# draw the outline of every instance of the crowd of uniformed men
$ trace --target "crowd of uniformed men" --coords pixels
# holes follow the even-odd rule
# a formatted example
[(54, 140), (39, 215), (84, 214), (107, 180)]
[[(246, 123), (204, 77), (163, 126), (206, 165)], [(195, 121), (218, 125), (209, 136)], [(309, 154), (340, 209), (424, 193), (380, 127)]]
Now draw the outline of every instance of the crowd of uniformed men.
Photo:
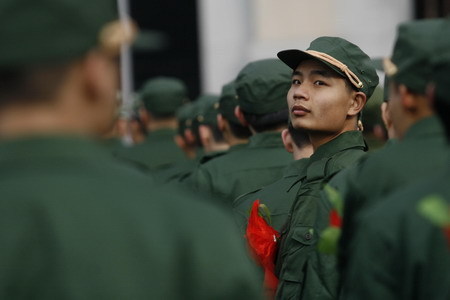
[[(389, 141), (376, 150), (367, 149), (364, 108), (380, 82), (373, 62), (357, 45), (338, 37), (317, 37), (306, 50), (283, 50), (272, 58), (254, 61), (244, 66), (232, 81), (224, 84), (220, 95), (203, 95), (190, 102), (185, 84), (177, 78), (165, 77), (150, 78), (140, 90), (131, 115), (123, 121), (116, 95), (119, 88), (117, 59), (121, 45), (131, 41), (129, 27), (117, 18), (114, 1), (46, 0), (2, 0), (0, 7), (0, 223), (0, 299), (383, 299), (450, 299), (450, 20), (434, 18), (400, 24), (392, 54), (383, 60), (384, 94), (380, 109)], [(134, 144), (122, 144), (124, 128)]]

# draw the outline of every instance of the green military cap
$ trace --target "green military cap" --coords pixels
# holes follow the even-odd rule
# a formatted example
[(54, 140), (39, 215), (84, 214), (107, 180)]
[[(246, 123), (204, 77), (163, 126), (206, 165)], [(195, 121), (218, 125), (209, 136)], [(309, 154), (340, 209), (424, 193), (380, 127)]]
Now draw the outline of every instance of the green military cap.
[(90, 49), (98, 47), (118, 53), (120, 44), (131, 39), (132, 31), (129, 26), (117, 21), (116, 1), (110, 0), (98, 0), (94, 1), (80, 0), (48, 0), (44, 1), (26, 0), (2, 0), (0, 4), (0, 39), (2, 43), (0, 50), (0, 66), (7, 67), (17, 67), (37, 64), (67, 61), (71, 59), (83, 56)]
[(287, 93), (290, 87), (291, 75), (292, 71), (276, 59), (265, 59), (249, 63), (240, 71), (235, 81), (236, 91), (238, 98), (239, 105), (242, 111), (253, 114), (262, 115), (287, 109)]
[(372, 94), (375, 88), (379, 84), (379, 79), (373, 64), (369, 57), (356, 45), (344, 39), (337, 37), (331, 37), (323, 36), (312, 41), (308, 49), (304, 51), (295, 49), (285, 50), (278, 53), (278, 57), (294, 71), (302, 61), (309, 59), (315, 59), (319, 60), (345, 78), (347, 78), (355, 88), (362, 92), (369, 98)]
[(184, 135), (184, 131), (187, 129), (191, 128), (192, 124), (192, 121), (194, 117), (194, 112), (195, 108), (193, 104), (194, 103), (188, 102), (183, 105), (178, 109), (176, 113), (176, 117), (178, 122), (178, 132), (180, 135)]
[(237, 93), (236, 92), (235, 83), (233, 80), (232, 82), (225, 84), (222, 89), (219, 101), (219, 106), (218, 110), (221, 115), (230, 122), (232, 122), (236, 124), (240, 124), (240, 122), (235, 115), (235, 107), (239, 105)]
[(442, 33), (441, 27), (443, 26), (444, 19), (429, 19), (404, 23), (399, 26), (397, 32), (397, 39), (393, 51), (392, 57), (384, 60), (384, 69), (389, 79), (397, 83), (406, 85), (410, 90), (420, 93), (425, 93), (426, 87), (429, 82), (432, 70), (431, 63), (431, 58), (436, 54), (436, 48), (437, 42), (441, 39), (448, 39)]
[(183, 103), (188, 101), (188, 92), (185, 84), (179, 79), (171, 77), (157, 77), (147, 81), (144, 85), (140, 92), (141, 99), (146, 109), (156, 116), (169, 116), (174, 115), (176, 111)]
[(202, 124), (213, 125), (217, 125), (217, 118), (219, 103), (219, 96), (215, 95), (203, 95), (196, 99), (194, 103), (195, 108), (195, 112), (194, 127)]
[(437, 101), (450, 103), (450, 40), (446, 37), (450, 37), (450, 19), (447, 18), (440, 29), (441, 37), (437, 46), (437, 50), (435, 55), (433, 56), (432, 63), (431, 81), (435, 84), (435, 93)]

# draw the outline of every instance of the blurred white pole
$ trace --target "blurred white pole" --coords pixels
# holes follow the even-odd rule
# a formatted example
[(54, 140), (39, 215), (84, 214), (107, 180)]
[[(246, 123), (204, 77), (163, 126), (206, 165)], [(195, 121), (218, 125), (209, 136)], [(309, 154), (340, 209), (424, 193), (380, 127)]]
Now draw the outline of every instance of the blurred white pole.
[[(131, 53), (130, 44), (124, 44), (121, 46), (120, 65), (121, 88), (122, 106), (127, 110), (126, 114), (128, 120), (130, 116), (133, 103), (133, 95), (134, 89), (133, 84), (132, 61), (132, 57)], [(129, 5), (129, 0), (117, 0), (118, 11), (120, 20), (129, 31), (133, 30), (128, 26), (130, 26)], [(128, 133), (124, 138), (124, 143), (128, 144), (132, 143), (131, 141), (131, 137)]]

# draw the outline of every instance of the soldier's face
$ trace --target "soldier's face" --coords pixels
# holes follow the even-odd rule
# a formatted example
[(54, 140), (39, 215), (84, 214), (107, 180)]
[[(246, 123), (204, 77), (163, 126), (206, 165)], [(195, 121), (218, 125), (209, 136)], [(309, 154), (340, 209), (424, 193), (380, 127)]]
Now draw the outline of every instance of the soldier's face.
[(345, 80), (334, 71), (322, 63), (316, 60), (306, 60), (301, 63), (293, 73), (290, 90), (287, 97), (291, 120), (294, 128), (307, 130), (309, 132), (318, 132), (326, 134), (332, 134), (341, 133), (348, 124), (348, 112), (350, 108), (352, 99), (352, 92), (346, 85)]

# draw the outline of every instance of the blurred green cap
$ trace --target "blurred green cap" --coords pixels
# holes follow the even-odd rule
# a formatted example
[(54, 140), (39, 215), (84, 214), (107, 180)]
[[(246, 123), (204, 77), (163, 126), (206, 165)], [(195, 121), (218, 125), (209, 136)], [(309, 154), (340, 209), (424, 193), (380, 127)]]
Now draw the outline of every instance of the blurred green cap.
[(195, 111), (195, 118), (192, 126), (198, 126), (203, 124), (217, 126), (217, 118), (219, 103), (219, 96), (215, 95), (202, 95), (194, 101)]
[(236, 124), (240, 124), (240, 122), (235, 115), (235, 109), (239, 104), (234, 81), (226, 84), (222, 87), (221, 95), (219, 99), (219, 106), (218, 110), (221, 115), (230, 122), (232, 122)]
[(253, 114), (261, 115), (281, 111), (287, 108), (287, 95), (290, 85), (292, 71), (277, 59), (265, 59), (249, 63), (239, 73), (235, 81), (236, 93), (238, 97), (238, 102), (242, 111)]
[(419, 93), (424, 94), (432, 72), (432, 57), (438, 54), (437, 49), (438, 40), (448, 40), (449, 34), (443, 31), (444, 19), (427, 19), (423, 20), (409, 22), (399, 25), (397, 32), (397, 37), (393, 51), (392, 57), (384, 59), (384, 69), (389, 79), (399, 84), (403, 84), (413, 91)]
[(192, 102), (188, 102), (183, 105), (177, 110), (176, 115), (178, 123), (178, 132), (180, 135), (184, 135), (184, 131), (192, 127), (192, 123), (194, 118), (194, 114), (195, 108), (193, 103)]
[(0, 49), (0, 66), (7, 67), (17, 67), (41, 64), (63, 62), (80, 57), (93, 48), (98, 47), (118, 53), (122, 42), (130, 41), (134, 31), (129, 27), (117, 21), (117, 1), (111, 0), (97, 0), (93, 1), (81, 0), (1, 0), (0, 5), (0, 40), (2, 41)]
[(342, 38), (336, 37), (330, 37), (324, 36), (313, 40), (306, 51), (294, 49), (282, 51), (278, 53), (278, 57), (294, 71), (302, 61), (309, 59), (315, 59), (320, 61), (351, 82), (354, 87), (365, 94), (368, 100), (379, 82), (379, 79), (374, 66), (369, 57), (356, 45)]
[(188, 101), (188, 92), (184, 83), (180, 79), (169, 77), (157, 77), (147, 81), (144, 85), (140, 92), (140, 97), (146, 109), (154, 115), (162, 117), (174, 115), (179, 107), (184, 103)]

